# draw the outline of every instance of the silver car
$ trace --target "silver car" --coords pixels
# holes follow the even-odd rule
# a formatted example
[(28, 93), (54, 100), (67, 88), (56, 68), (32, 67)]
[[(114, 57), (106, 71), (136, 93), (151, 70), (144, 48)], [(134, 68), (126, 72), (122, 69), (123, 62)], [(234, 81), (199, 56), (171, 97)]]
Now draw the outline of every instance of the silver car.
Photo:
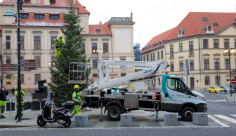
[[(225, 92), (229, 94), (230, 94), (230, 87), (228, 86), (220, 86), (220, 89), (221, 87), (224, 91)], [(231, 91), (234, 92), (235, 92), (234, 88), (231, 87)]]

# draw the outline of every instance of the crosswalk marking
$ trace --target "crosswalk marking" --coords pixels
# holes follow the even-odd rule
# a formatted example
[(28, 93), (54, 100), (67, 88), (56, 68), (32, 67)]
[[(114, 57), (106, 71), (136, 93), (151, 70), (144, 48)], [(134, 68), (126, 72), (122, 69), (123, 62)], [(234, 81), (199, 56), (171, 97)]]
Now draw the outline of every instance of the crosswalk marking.
[(210, 115), (207, 116), (217, 123), (224, 127), (230, 127), (230, 126), (223, 123), (214, 117)]
[(236, 124), (236, 120), (228, 117), (227, 116), (219, 115), (213, 115), (219, 118), (223, 119)]

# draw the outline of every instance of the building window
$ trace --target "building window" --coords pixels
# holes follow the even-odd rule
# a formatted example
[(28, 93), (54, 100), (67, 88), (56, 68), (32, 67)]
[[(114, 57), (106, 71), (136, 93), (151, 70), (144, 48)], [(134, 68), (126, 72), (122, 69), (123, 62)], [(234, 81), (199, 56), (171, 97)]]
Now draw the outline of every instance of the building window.
[(52, 61), (51, 66), (52, 67), (56, 67), (56, 57), (54, 56), (51, 57), (51, 63)]
[(21, 13), (20, 15), (20, 19), (27, 19), (28, 15), (27, 14), (23, 14)]
[(236, 49), (236, 39), (234, 39), (234, 44)]
[(163, 49), (161, 52), (161, 59), (163, 59)]
[(97, 43), (92, 43), (92, 54), (97, 54)]
[(148, 60), (148, 54), (147, 56), (147, 62)]
[(194, 61), (192, 59), (190, 62), (190, 70), (194, 70)]
[(50, 0), (50, 4), (55, 4), (56, 0)]
[(185, 70), (183, 68), (183, 61), (180, 61), (179, 66), (180, 71), (181, 71)]
[(145, 61), (145, 56), (143, 56), (143, 61)]
[(98, 75), (97, 74), (93, 74), (93, 77), (98, 77)]
[(220, 69), (220, 60), (219, 59), (215, 59), (214, 61), (215, 65), (215, 69)]
[(10, 80), (5, 81), (8, 83), (11, 83), (11, 78), (12, 75), (11, 74), (7, 74), (6, 77), (6, 79), (10, 79)]
[(209, 59), (205, 59), (204, 62), (204, 68), (205, 70), (209, 70)]
[(207, 76), (205, 78), (205, 85), (210, 85), (210, 78), (211, 77)]
[(29, 0), (24, 0), (24, 3), (29, 3), (31, 1)]
[(153, 53), (153, 61), (155, 61), (155, 53)]
[(93, 62), (93, 69), (97, 69), (97, 60), (94, 59)]
[(56, 44), (54, 40), (54, 39), (58, 38), (55, 36), (51, 36), (51, 49), (55, 49)]
[(85, 43), (81, 43), (80, 45), (82, 49), (85, 49)]
[(121, 77), (127, 76), (126, 75), (126, 73), (121, 73)]
[(35, 82), (39, 82), (37, 81), (41, 80), (41, 74), (35, 74)]
[(171, 68), (171, 72), (174, 72), (174, 66), (173, 62), (170, 64)]
[(59, 20), (59, 15), (50, 15), (50, 20)]
[(212, 26), (209, 25), (208, 27), (208, 31), (212, 31)]
[(208, 39), (203, 39), (203, 48), (206, 49), (208, 48)]
[(224, 39), (224, 47), (225, 49), (229, 49), (229, 39)]
[(6, 64), (11, 64), (11, 58), (12, 57), (8, 56), (6, 58)]
[(193, 55), (194, 54), (193, 51), (193, 41), (190, 41), (189, 44), (189, 55)]
[(41, 49), (41, 37), (39, 36), (34, 36), (34, 49)]
[(108, 54), (108, 43), (103, 43), (103, 54)]
[(183, 50), (183, 48), (182, 43), (179, 43), (179, 52), (182, 52)]
[(151, 55), (151, 58), (150, 58), (152, 62), (152, 53)]
[(6, 49), (10, 49), (11, 41), (10, 40), (10, 36), (6, 36)]
[(225, 69), (229, 69), (229, 59), (225, 59)]
[(37, 63), (37, 67), (41, 67), (41, 61), (40, 56), (35, 56), (34, 59), (36, 59)]
[(157, 52), (157, 59), (159, 60), (160, 59), (159, 56), (159, 52)]
[(213, 38), (214, 48), (219, 48), (219, 40), (218, 39), (214, 39)]
[(24, 74), (21, 74), (21, 82), (23, 85), (24, 81)]
[(170, 45), (170, 57), (174, 57), (174, 52), (173, 45)]
[(38, 20), (43, 20), (43, 14), (35, 14), (35, 19)]
[(21, 56), (20, 59), (23, 60), (24, 60), (24, 56)]
[(20, 48), (23, 49), (24, 49), (24, 36), (20, 36)]
[(219, 84), (220, 86), (220, 76), (215, 76), (215, 84), (218, 85)]

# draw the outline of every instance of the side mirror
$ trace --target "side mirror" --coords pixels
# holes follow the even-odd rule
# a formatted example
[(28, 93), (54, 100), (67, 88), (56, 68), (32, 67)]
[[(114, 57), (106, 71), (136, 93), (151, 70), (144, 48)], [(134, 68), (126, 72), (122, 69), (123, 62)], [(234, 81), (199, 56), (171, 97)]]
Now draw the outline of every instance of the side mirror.
[(168, 95), (169, 94), (165, 93), (165, 97), (168, 97)]

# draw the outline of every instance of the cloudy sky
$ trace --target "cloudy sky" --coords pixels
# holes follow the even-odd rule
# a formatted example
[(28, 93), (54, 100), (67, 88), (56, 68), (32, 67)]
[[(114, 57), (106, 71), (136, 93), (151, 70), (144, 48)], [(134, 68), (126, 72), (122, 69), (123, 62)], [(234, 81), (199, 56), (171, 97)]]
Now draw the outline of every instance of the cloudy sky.
[(236, 8), (236, 0), (78, 0), (81, 4), (85, 6), (88, 11), (90, 11), (90, 24), (98, 24), (101, 20), (103, 24), (108, 21), (112, 17), (129, 17), (132, 11), (133, 13), (133, 21), (136, 22), (134, 26), (134, 43), (140, 43), (141, 47), (145, 46), (153, 37), (172, 28), (177, 26), (189, 12), (235, 12)]

